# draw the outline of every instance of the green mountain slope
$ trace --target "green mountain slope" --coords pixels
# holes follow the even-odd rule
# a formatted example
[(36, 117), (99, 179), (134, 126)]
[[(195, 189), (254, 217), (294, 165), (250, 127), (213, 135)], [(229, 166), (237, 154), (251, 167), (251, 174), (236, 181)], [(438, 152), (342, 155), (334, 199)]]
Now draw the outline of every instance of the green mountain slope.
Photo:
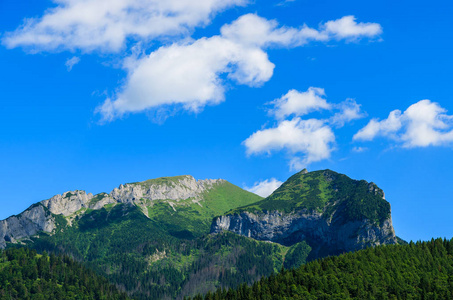
[[(327, 253), (324, 249), (331, 249), (330, 245), (323, 243), (323, 238), (335, 242), (344, 238), (329, 229), (353, 219), (345, 210), (356, 207), (363, 214), (368, 214), (375, 224), (382, 223), (393, 233), (391, 222), (380, 220), (387, 212), (381, 213), (378, 208), (389, 203), (382, 199), (383, 193), (373, 184), (350, 179), (344, 175), (327, 170), (308, 173), (302, 172), (293, 176), (272, 195), (266, 199), (241, 189), (224, 180), (196, 180), (190, 176), (166, 177), (122, 185), (110, 192), (94, 195), (81, 191), (68, 192), (38, 203), (20, 215), (0, 222), (0, 236), (7, 247), (16, 247), (18, 243), (35, 249), (39, 252), (48, 251), (61, 254), (69, 254), (112, 282), (134, 299), (177, 299), (222, 288), (233, 288), (244, 282), (250, 284), (281, 269), (296, 267)], [(280, 210), (294, 227), (273, 230), (272, 226), (285, 224), (277, 219), (267, 218), (263, 219), (271, 234), (288, 232), (288, 236), (282, 238), (284, 243), (270, 239), (251, 239), (252, 235), (239, 232), (221, 232), (209, 235), (215, 217), (250, 211), (264, 213), (271, 210)], [(348, 231), (346, 244), (338, 248), (336, 254), (346, 251), (348, 245), (372, 246), (376, 239), (356, 240)], [(308, 212), (312, 212), (317, 223), (311, 224), (308, 231), (303, 231), (304, 221), (300, 224), (297, 218)], [(362, 227), (358, 232), (366, 233), (376, 229), (369, 223), (358, 222)], [(237, 222), (230, 222), (245, 230), (252, 228)], [(315, 232), (318, 236), (310, 236), (307, 232)], [(302, 215), (290, 215), (302, 211)]]
[[(181, 237), (188, 238), (199, 237), (209, 232), (212, 219), (216, 216), (222, 214), (231, 209), (248, 204), (254, 203), (262, 199), (262, 197), (244, 190), (224, 180), (213, 188), (203, 192), (201, 196), (202, 200), (195, 202), (193, 198), (178, 201), (162, 200), (153, 201), (153, 204), (147, 207), (149, 219), (159, 223), (160, 226), (176, 237)], [(170, 180), (174, 180), (174, 178), (164, 179), (160, 178), (157, 182), (165, 184)], [(145, 182), (140, 184), (156, 183), (154, 180)]]
[(230, 233), (211, 235), (189, 239), (175, 237), (167, 232), (167, 226), (151, 220), (144, 216), (138, 207), (122, 204), (110, 208), (93, 211), (76, 220), (71, 227), (63, 227), (53, 235), (40, 235), (27, 244), (39, 251), (50, 251), (60, 253), (70, 253), (100, 274), (104, 275), (121, 288), (125, 289), (134, 299), (158, 299), (166, 297), (175, 298), (216, 289), (218, 287), (234, 287), (243, 282), (252, 283), (263, 276), (268, 275), (279, 270), (283, 265), (285, 254), (291, 249), (280, 245), (257, 241)]
[(24, 248), (19, 249), (9, 249), (4, 251), (0, 251), (0, 299), (100, 299), (127, 299), (126, 295), (120, 292), (104, 278), (100, 277), (90, 270), (66, 256), (45, 255), (37, 255), (36, 251)]
[(251, 286), (243, 285), (235, 290), (219, 290), (215, 293), (209, 293), (203, 297), (201, 295), (194, 298), (196, 300), (207, 299), (453, 299), (453, 240), (434, 239), (428, 242), (420, 242), (403, 245), (386, 245), (341, 255), (337, 257), (330, 257), (311, 262), (296, 269), (284, 270), (279, 274), (262, 279)]
[[(212, 187), (185, 199), (164, 199), (152, 200), (130, 196), (129, 191), (134, 195), (137, 187), (144, 191), (151, 189), (166, 191), (176, 187), (184, 192), (193, 187), (182, 185), (188, 176), (160, 178), (126, 185), (122, 188), (128, 191), (122, 197), (132, 200), (124, 203), (110, 203), (99, 209), (81, 209), (72, 214), (54, 216), (56, 227), (52, 234), (42, 232), (21, 242), (37, 250), (68, 254), (83, 262), (98, 273), (105, 276), (135, 299), (158, 299), (167, 297), (175, 298), (216, 289), (218, 287), (234, 287), (243, 282), (251, 283), (262, 277), (278, 270), (282, 267), (285, 253), (290, 248), (252, 240), (229, 233), (212, 236), (208, 236), (212, 218), (233, 208), (261, 200), (261, 197), (246, 191), (226, 181), (215, 182)], [(93, 196), (90, 201), (90, 206), (107, 199), (113, 195), (104, 193)], [(69, 199), (77, 193), (66, 193), (63, 198)]]
[(267, 198), (252, 204), (234, 209), (228, 213), (231, 214), (246, 211), (254, 212), (257, 211), (274, 211), (276, 210), (288, 213), (299, 210), (305, 209), (322, 213), (327, 219), (340, 207), (345, 206), (343, 217), (344, 222), (366, 219), (379, 223), (390, 217), (390, 204), (385, 200), (383, 191), (377, 187), (374, 183), (369, 183), (364, 180), (353, 180), (347, 176), (330, 170), (323, 170), (311, 172), (304, 170), (292, 176)]
[(393, 228), (390, 211), (390, 204), (385, 200), (383, 191), (374, 184), (363, 180), (354, 180), (344, 175), (328, 170), (309, 172), (304, 170), (292, 176), (268, 197), (255, 203), (233, 209), (225, 214), (214, 219), (211, 226), (211, 233), (227, 231), (259, 240), (273, 242), (288, 246), (304, 241), (310, 246), (311, 250), (307, 259), (311, 260), (323, 257), (385, 244), (394, 244), (399, 243)]

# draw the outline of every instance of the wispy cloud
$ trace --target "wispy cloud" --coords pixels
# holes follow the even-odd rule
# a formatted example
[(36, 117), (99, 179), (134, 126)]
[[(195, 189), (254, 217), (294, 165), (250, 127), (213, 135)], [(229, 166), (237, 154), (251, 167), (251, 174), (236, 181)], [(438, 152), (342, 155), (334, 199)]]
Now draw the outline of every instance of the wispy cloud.
[(352, 151), (357, 153), (361, 153), (366, 151), (369, 149), (365, 147), (353, 147)]
[(287, 6), (292, 3), (296, 1), (297, 0), (284, 0), (280, 2), (274, 5), (278, 6)]
[(75, 56), (71, 58), (70, 57), (67, 61), (66, 59), (65, 65), (67, 68), (68, 72), (72, 70), (73, 66), (77, 64), (81, 61), (80, 57)]
[(330, 118), (330, 123), (338, 127), (343, 127), (347, 123), (351, 122), (351, 121), (363, 118), (367, 116), (367, 114), (361, 110), (361, 106), (353, 99), (348, 99), (335, 106), (340, 111), (336, 113)]

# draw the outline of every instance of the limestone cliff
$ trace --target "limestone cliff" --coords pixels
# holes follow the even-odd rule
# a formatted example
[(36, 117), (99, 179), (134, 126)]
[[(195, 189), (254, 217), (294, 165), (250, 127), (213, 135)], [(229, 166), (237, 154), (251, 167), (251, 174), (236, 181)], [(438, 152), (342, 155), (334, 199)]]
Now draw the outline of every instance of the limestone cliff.
[(7, 242), (16, 242), (28, 237), (37, 234), (40, 230), (51, 234), (56, 227), (55, 215), (63, 215), (71, 226), (73, 219), (89, 210), (95, 210), (100, 209), (108, 205), (114, 205), (120, 203), (135, 205), (141, 208), (144, 214), (148, 216), (148, 207), (153, 205), (153, 202), (159, 200), (165, 200), (174, 210), (179, 201), (189, 199), (193, 202), (202, 205), (203, 199), (203, 193), (211, 189), (218, 184), (226, 181), (221, 179), (213, 180), (209, 179), (203, 180), (196, 180), (193, 176), (166, 177), (140, 182), (121, 185), (109, 193), (101, 193), (96, 195), (80, 190), (70, 191), (57, 195), (33, 205), (18, 216), (12, 216), (4, 220), (0, 221), (0, 248), (4, 248)]
[(384, 244), (396, 244), (396, 238), (391, 219), (387, 219), (380, 225), (370, 223), (369, 220), (355, 221), (339, 224), (338, 225), (335, 219), (331, 222), (320, 213), (303, 210), (288, 214), (277, 211), (262, 213), (256, 213), (244, 212), (237, 214), (222, 216), (215, 218), (211, 227), (211, 233), (216, 233), (226, 230), (255, 239), (263, 241), (270, 241), (289, 246), (304, 240), (308, 242), (310, 246), (322, 256), (357, 250), (372, 246)]
[(353, 180), (341, 174), (327, 170), (309, 173), (304, 171), (293, 176), (269, 197), (255, 204), (237, 209), (226, 215), (215, 218), (211, 226), (211, 232), (216, 233), (226, 230), (259, 240), (275, 242), (285, 245), (291, 245), (303, 240), (307, 241), (314, 250), (313, 257), (317, 257), (362, 249), (366, 247), (384, 244), (393, 244), (397, 242), (391, 219), (390, 206), (384, 198), (384, 192), (373, 183)]
[(0, 220), (0, 248), (4, 248), (6, 246), (6, 242), (16, 242), (20, 240), (36, 234), (40, 231), (51, 232), (55, 227), (55, 220), (52, 214), (41, 204), (34, 204), (22, 213), (19, 215), (10, 217), (5, 220)]

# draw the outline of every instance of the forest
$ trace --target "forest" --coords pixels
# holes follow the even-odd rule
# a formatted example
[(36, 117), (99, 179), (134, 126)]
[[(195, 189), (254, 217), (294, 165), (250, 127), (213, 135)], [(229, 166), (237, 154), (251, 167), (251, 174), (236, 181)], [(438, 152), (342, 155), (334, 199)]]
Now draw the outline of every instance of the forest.
[(237, 289), (219, 289), (215, 292), (196, 296), (191, 300), (234, 299), (366, 299), (453, 299), (453, 240), (439, 239), (433, 239), (426, 242), (411, 242), (405, 245), (386, 245), (316, 260), (292, 269), (282, 269), (280, 273), (263, 278), (251, 285), (241, 284)]
[(0, 252), (0, 299), (34, 299), (38, 300), (51, 299), (109, 299), (118, 300), (127, 299), (126, 294), (120, 291), (106, 279), (97, 275), (93, 271), (88, 269), (68, 256), (59, 256), (45, 252), (40, 255), (34, 250), (26, 248), (20, 248), (16, 249), (12, 248)]

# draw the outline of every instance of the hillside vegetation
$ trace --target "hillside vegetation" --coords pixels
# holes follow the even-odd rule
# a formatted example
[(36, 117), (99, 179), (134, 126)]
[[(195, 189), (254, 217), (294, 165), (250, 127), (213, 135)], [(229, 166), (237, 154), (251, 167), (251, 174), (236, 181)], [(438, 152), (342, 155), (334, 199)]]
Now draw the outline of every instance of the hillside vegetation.
[(434, 239), (428, 242), (420, 242), (403, 245), (386, 245), (313, 261), (295, 269), (283, 270), (279, 273), (263, 279), (250, 286), (245, 284), (234, 290), (218, 290), (214, 293), (209, 293), (204, 296), (196, 296), (193, 300), (230, 299), (371, 299), (453, 299), (453, 240)]
[(377, 223), (389, 218), (390, 212), (390, 204), (383, 197), (385, 193), (373, 183), (369, 183), (364, 180), (354, 180), (345, 175), (329, 170), (323, 170), (311, 172), (304, 170), (293, 175), (268, 197), (255, 203), (233, 209), (227, 213), (230, 214), (239, 213), (243, 211), (255, 212), (272, 211), (277, 211), (288, 213), (305, 209), (309, 211), (316, 211), (323, 214), (325, 218), (329, 218), (331, 214), (339, 208), (344, 206), (344, 222), (367, 219)]
[[(73, 222), (71, 227), (62, 225), (53, 236), (42, 233), (39, 237), (33, 237), (27, 245), (41, 252), (46, 251), (72, 255), (92, 269), (105, 276), (135, 299), (158, 299), (166, 297), (175, 298), (181, 296), (202, 293), (221, 287), (235, 287), (243, 282), (252, 283), (262, 277), (279, 270), (283, 265), (285, 254), (290, 252), (295, 262), (304, 263), (307, 255), (301, 257), (293, 253), (292, 248), (270, 243), (257, 241), (230, 233), (194, 237), (188, 229), (186, 234), (178, 228), (178, 235), (173, 231), (168, 231), (168, 224), (148, 219), (138, 207), (120, 204), (113, 207), (90, 211)], [(191, 216), (187, 213), (186, 218)]]
[(90, 270), (66, 256), (57, 256), (45, 253), (39, 256), (36, 251), (25, 248), (20, 249), (10, 249), (0, 252), (0, 299), (76, 299), (127, 299), (126, 294), (120, 292), (110, 283), (104, 278), (100, 277)]
[[(242, 189), (224, 180), (214, 180), (196, 181), (192, 176), (166, 177), (122, 185), (109, 194), (103, 193), (93, 196), (80, 191), (56, 196), (51, 202), (40, 203), (41, 210), (55, 227), (51, 232), (43, 232), (18, 240), (20, 244), (34, 249), (39, 253), (47, 252), (68, 255), (106, 278), (133, 299), (181, 299), (185, 296), (192, 296), (221, 288), (234, 288), (243, 283), (250, 284), (281, 269), (297, 267), (318, 256), (320, 252), (319, 239), (312, 243), (304, 236), (296, 233), (294, 243), (282, 244), (256, 240), (230, 232), (210, 233), (213, 218), (239, 210), (255, 210), (276, 209), (286, 212), (302, 209), (321, 210), (326, 214), (339, 203), (343, 206), (351, 204), (351, 212), (355, 207), (362, 218), (364, 213), (377, 222), (389, 214), (389, 204), (382, 198), (381, 191), (375, 185), (362, 181), (355, 181), (344, 175), (327, 170), (308, 173), (301, 172), (293, 176), (272, 195), (265, 199)], [(349, 219), (353, 216), (344, 215), (343, 210), (337, 210), (340, 219)], [(17, 243), (6, 241), (7, 247), (18, 247)], [(56, 208), (64, 213), (54, 214), (49, 211)]]
[[(150, 219), (159, 223), (160, 227), (176, 237), (189, 238), (199, 237), (209, 232), (212, 220), (215, 216), (220, 215), (233, 208), (257, 202), (262, 199), (262, 197), (244, 190), (226, 181), (225, 181), (204, 192), (203, 191), (201, 204), (194, 203), (191, 198), (172, 203), (173, 207), (168, 204), (169, 200), (160, 200), (154, 201), (152, 205), (148, 207), (148, 214)], [(149, 180), (139, 184), (147, 186), (155, 183), (165, 184), (170, 184), (175, 178), (171, 178)]]

